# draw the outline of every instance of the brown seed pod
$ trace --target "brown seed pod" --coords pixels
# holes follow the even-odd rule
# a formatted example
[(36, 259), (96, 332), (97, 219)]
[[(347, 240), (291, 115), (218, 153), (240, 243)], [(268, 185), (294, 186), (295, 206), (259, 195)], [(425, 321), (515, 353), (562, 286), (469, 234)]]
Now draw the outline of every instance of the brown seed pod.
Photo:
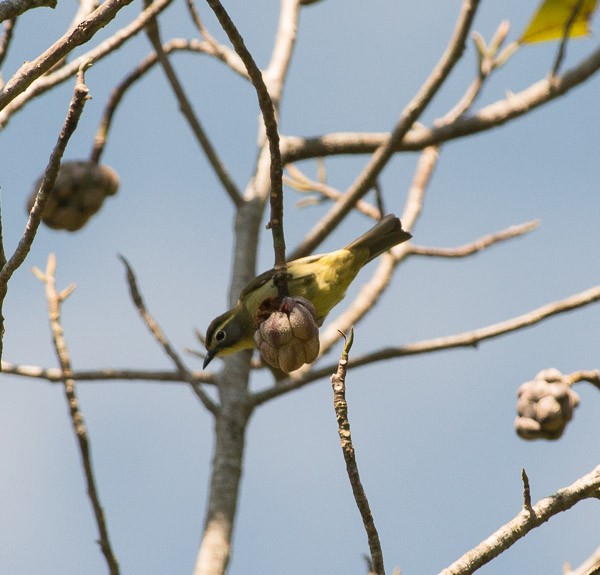
[(515, 428), (518, 435), (526, 440), (541, 439), (556, 440), (562, 436), (568, 422), (572, 419), (574, 410), (579, 405), (579, 395), (573, 391), (564, 377), (558, 370), (553, 368), (541, 371), (535, 376), (534, 380), (523, 383), (518, 391), (517, 411), (518, 415), (515, 421)]
[[(264, 361), (270, 365), (287, 373), (296, 370), (304, 364), (313, 362), (318, 355), (319, 347), (318, 327), (316, 321), (316, 311), (312, 303), (302, 297), (287, 297), (282, 299), (279, 306), (273, 310), (273, 301), (268, 301), (266, 306), (260, 306), (261, 313), (259, 317), (260, 321), (254, 336), (255, 347), (259, 350)], [(267, 316), (266, 309), (272, 310)]]
[[(109, 166), (101, 165), (88, 161), (70, 161), (61, 164), (55, 183), (42, 215), (42, 220), (49, 228), (75, 231), (83, 227), (90, 217), (100, 209), (106, 197), (116, 194), (119, 184), (118, 174)], [(27, 203), (27, 211), (31, 210), (43, 178), (39, 178)]]

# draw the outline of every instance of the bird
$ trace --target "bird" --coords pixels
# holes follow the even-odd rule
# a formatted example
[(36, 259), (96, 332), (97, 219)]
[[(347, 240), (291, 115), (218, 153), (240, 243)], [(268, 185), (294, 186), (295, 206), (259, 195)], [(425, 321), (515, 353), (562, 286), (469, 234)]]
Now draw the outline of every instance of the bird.
[[(392, 213), (383, 217), (368, 231), (341, 249), (323, 254), (307, 256), (288, 262), (286, 271), (288, 279), (287, 283), (290, 296), (305, 298), (313, 304), (317, 313), (317, 325), (321, 325), (329, 313), (345, 296), (347, 289), (363, 266), (394, 246), (410, 239), (412, 235), (402, 228), (400, 220)], [(235, 306), (212, 321), (206, 331), (205, 344), (207, 352), (203, 364), (204, 370), (214, 358), (254, 347), (254, 333), (257, 327), (259, 307), (265, 300), (279, 296), (273, 279), (278, 270), (272, 269), (259, 275), (242, 290)]]

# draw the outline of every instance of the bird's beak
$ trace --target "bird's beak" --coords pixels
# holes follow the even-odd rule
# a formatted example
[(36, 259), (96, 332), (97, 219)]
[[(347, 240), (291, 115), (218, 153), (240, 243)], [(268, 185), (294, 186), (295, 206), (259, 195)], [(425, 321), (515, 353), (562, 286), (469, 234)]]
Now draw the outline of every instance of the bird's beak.
[(215, 356), (217, 352), (216, 353), (216, 349), (211, 351), (207, 351), (207, 353), (203, 363), (203, 369), (207, 369), (206, 368)]

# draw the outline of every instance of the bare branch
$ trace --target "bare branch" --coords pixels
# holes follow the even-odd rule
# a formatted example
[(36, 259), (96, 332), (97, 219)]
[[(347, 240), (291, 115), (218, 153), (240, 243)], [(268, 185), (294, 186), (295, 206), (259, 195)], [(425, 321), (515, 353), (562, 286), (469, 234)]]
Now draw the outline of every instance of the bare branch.
[(297, 31), (299, 16), (299, 0), (281, 0), (281, 7), (277, 32), (270, 62), (264, 74), (264, 80), (274, 104), (276, 110), (278, 109), (281, 98), (283, 87), (293, 52), (297, 35)]
[(362, 518), (369, 544), (371, 559), (370, 563), (374, 573), (378, 575), (385, 575), (383, 555), (379, 538), (366, 493), (360, 479), (348, 418), (348, 407), (346, 399), (346, 387), (345, 383), (348, 363), (348, 356), (353, 340), (353, 330), (347, 340), (340, 358), (336, 372), (331, 377), (333, 392), (333, 401), (338, 427), (338, 431), (348, 476), (356, 503)]
[[(450, 336), (424, 340), (398, 347), (385, 348), (362, 356), (356, 357), (349, 362), (350, 367), (356, 367), (388, 359), (435, 352), (443, 350), (461, 347), (475, 347), (481, 342), (534, 325), (548, 318), (586, 306), (600, 300), (600, 285), (564, 299), (556, 301), (511, 319), (482, 328)], [(258, 405), (268, 400), (304, 386), (323, 377), (325, 377), (335, 369), (335, 365), (330, 365), (307, 372), (300, 372), (270, 388), (257, 392), (253, 396), (253, 404)]]
[(539, 220), (533, 220), (525, 223), (512, 226), (501, 231), (484, 236), (472, 242), (459, 247), (449, 248), (443, 248), (427, 247), (410, 244), (407, 248), (407, 256), (414, 255), (433, 257), (452, 258), (465, 257), (476, 253), (497, 243), (523, 235), (535, 229), (539, 226)]
[(565, 24), (563, 34), (556, 57), (554, 64), (551, 71), (551, 76), (555, 76), (559, 71), (564, 59), (566, 53), (566, 49), (570, 36), (570, 31), (578, 16), (584, 4), (584, 0), (578, 0), (573, 8), (570, 16)]
[[(505, 98), (483, 108), (473, 115), (462, 117), (453, 123), (431, 128), (416, 126), (407, 133), (402, 141), (397, 143), (393, 152), (414, 151), (491, 129), (517, 118), (563, 95), (573, 88), (584, 82), (597, 72), (600, 67), (600, 47), (587, 58), (574, 67), (560, 75), (553, 78), (545, 78), (516, 94), (511, 93)], [(282, 153), (284, 164), (311, 158), (345, 154), (370, 154), (388, 141), (389, 133), (333, 133), (311, 138), (303, 138), (282, 136)]]
[[(4, 61), (4, 60), (8, 52), (8, 48), (13, 37), (14, 30), (16, 22), (16, 19), (12, 19), (4, 22), (3, 25), (4, 31), (0, 40), (0, 69)], [(0, 89), (3, 85), (3, 81), (0, 77)]]
[(524, 467), (522, 471), (521, 475), (523, 484), (523, 510), (530, 512), (533, 512), (532, 508), (530, 484), (528, 476)]
[[(60, 166), (61, 160), (69, 140), (76, 129), (80, 117), (83, 111), (85, 103), (89, 96), (89, 90), (85, 84), (83, 75), (84, 67), (80, 67), (77, 80), (67, 115), (56, 144), (50, 155), (49, 161), (46, 167), (42, 181), (29, 215), (23, 234), (12, 256), (6, 261), (4, 246), (0, 247), (0, 252), (2, 267), (0, 271), (0, 360), (2, 355), (2, 340), (4, 332), (4, 319), (2, 313), (2, 306), (7, 293), (8, 283), (14, 272), (21, 266), (30, 250), (40, 224), (43, 211), (54, 185)], [(0, 239), (2, 238), (1, 225), (0, 226)]]
[(97, 31), (108, 24), (117, 14), (123, 8), (133, 0), (105, 0), (94, 12), (81, 22), (79, 26), (68, 32), (43, 53), (32, 61), (24, 63), (21, 67), (7, 83), (0, 94), (0, 109), (4, 108), (8, 103), (21, 93), (38, 78), (56, 64), (75, 48), (89, 41)]
[[(131, 381), (136, 381), (184, 383), (189, 383), (188, 379), (184, 379), (178, 371), (152, 370), (109, 368), (95, 370), (79, 371), (73, 371), (73, 378), (80, 383), (85, 382), (114, 381), (118, 380)], [(17, 365), (2, 360), (1, 367), (4, 374), (40, 379), (54, 383), (62, 381), (62, 371), (58, 369), (27, 365)], [(205, 371), (192, 371), (189, 375), (193, 383), (215, 384), (215, 375)]]
[(588, 382), (600, 389), (600, 370), (580, 370), (564, 376), (570, 386), (583, 381)]
[(119, 256), (126, 269), (126, 273), (132, 299), (142, 319), (149, 330), (176, 367), (182, 379), (186, 381), (192, 386), (193, 390), (207, 409), (215, 415), (219, 412), (219, 408), (205, 392), (197, 382), (193, 380), (189, 371), (173, 347), (160, 327), (148, 311), (146, 307), (138, 287), (134, 272), (127, 260), (123, 256)]
[(243, 199), (238, 189), (216, 151), (200, 122), (171, 63), (163, 49), (157, 21), (153, 18), (146, 27), (147, 34), (160, 62), (169, 83), (179, 103), (179, 108), (189, 124), (200, 146), (222, 185), (235, 206), (239, 208), (243, 204)]
[[(284, 183), (296, 190), (302, 192), (314, 191), (320, 194), (325, 198), (330, 200), (337, 201), (343, 197), (343, 193), (335, 188), (324, 183), (310, 179), (293, 164), (288, 164), (286, 168), (289, 174), (289, 178), (284, 175)], [(380, 219), (382, 215), (381, 211), (364, 200), (359, 200), (356, 205), (356, 209), (360, 212), (376, 220)]]
[[(113, 90), (105, 108), (100, 124), (96, 133), (92, 150), (90, 156), (90, 161), (98, 163), (104, 150), (114, 115), (126, 92), (151, 69), (158, 63), (158, 57), (156, 52), (152, 52), (133, 69)], [(188, 40), (176, 38), (166, 42), (162, 47), (165, 54), (178, 51), (189, 51), (194, 52), (207, 53), (208, 47), (207, 43), (196, 40)]]
[[(339, 334), (357, 324), (376, 304), (389, 285), (396, 268), (408, 252), (409, 245), (405, 243), (391, 250), (391, 255), (385, 255), (379, 258), (379, 263), (372, 277), (361, 289), (354, 301), (330, 323), (320, 336), (321, 342), (320, 355), (324, 355), (339, 339)], [(421, 210), (423, 198), (439, 158), (438, 149), (432, 147), (424, 150), (419, 158), (403, 212), (402, 219), (404, 229), (411, 230), (416, 222)], [(311, 368), (307, 365), (307, 371)]]
[(3, 0), (0, 3), (0, 22), (7, 20), (13, 19), (25, 12), (31, 9), (41, 7), (46, 7), (55, 8), (57, 4), (57, 0)]
[(307, 235), (301, 244), (289, 258), (295, 259), (311, 253), (329, 234), (354, 206), (373, 186), (380, 173), (390, 160), (398, 146), (442, 85), (464, 51), (465, 42), (480, 0), (465, 0), (462, 5), (460, 16), (449, 44), (437, 65), (415, 96), (403, 111), (395, 127), (373, 154), (370, 160), (346, 193), (344, 198), (335, 204), (324, 217)]
[(206, 42), (201, 43), (204, 45), (203, 51), (208, 54), (212, 55), (227, 65), (234, 71), (246, 79), (249, 79), (245, 66), (241, 59), (234, 50), (217, 42), (213, 35), (208, 30), (201, 19), (196, 8), (193, 0), (185, 0), (192, 19), (199, 32)]
[(91, 448), (86, 423), (80, 408), (71, 362), (61, 323), (61, 305), (67, 294), (61, 295), (56, 290), (55, 278), (56, 260), (54, 254), (49, 254), (45, 275), (38, 271), (37, 275), (45, 285), (47, 304), (54, 346), (61, 370), (65, 396), (71, 417), (72, 426), (77, 440), (82, 461), (87, 487), (87, 492), (91, 502), (99, 534), (99, 543), (111, 575), (119, 575), (119, 566), (111, 546), (110, 539), (104, 513), (98, 493), (91, 457)]
[(523, 510), (515, 517), (450, 566), (442, 571), (439, 575), (461, 575), (471, 574), (482, 566), (488, 563), (530, 532), (544, 523), (557, 514), (569, 509), (582, 500), (593, 498), (600, 498), (600, 465), (593, 470), (576, 481), (572, 484), (541, 500), (529, 510)]
[[(88, 62), (94, 63), (114, 51), (143, 28), (149, 20), (166, 8), (173, 0), (155, 0), (151, 6), (143, 11), (135, 20), (92, 49), (51, 73), (41, 76), (65, 55), (63, 44), (69, 40), (71, 34), (76, 34), (79, 29), (87, 30), (86, 25), (93, 19), (94, 27), (99, 28), (106, 24), (101, 24), (95, 19), (99, 11), (108, 10), (117, 0), (111, 0), (104, 3), (73, 32), (63, 37), (43, 54), (31, 63), (24, 65), (11, 81), (15, 84), (9, 93), (5, 93), (6, 87), (0, 94), (0, 128), (5, 127), (11, 116), (23, 107), (27, 102), (68, 79), (75, 74), (83, 63)], [(31, 68), (35, 62), (40, 68)], [(86, 40), (76, 36), (82, 43)], [(54, 48), (60, 56), (55, 57)], [(133, 0), (119, 0), (129, 2)], [(105, 12), (100, 13), (105, 16)]]
[[(285, 244), (283, 222), (282, 160), (279, 145), (279, 136), (274, 104), (267, 89), (261, 72), (250, 53), (246, 47), (243, 39), (229, 15), (219, 0), (206, 0), (212, 9), (239, 56), (243, 61), (257, 94), (258, 100), (266, 131), (271, 159), (270, 166), (271, 190), (270, 194), (271, 214), (268, 226), (272, 231), (275, 257), (274, 268), (285, 270), (286, 265)], [(281, 274), (281, 283), (283, 295), (287, 294), (287, 280), (285, 274)]]
[(574, 569), (567, 563), (563, 572), (563, 575), (597, 575), (600, 571), (600, 547), (598, 547), (580, 566)]

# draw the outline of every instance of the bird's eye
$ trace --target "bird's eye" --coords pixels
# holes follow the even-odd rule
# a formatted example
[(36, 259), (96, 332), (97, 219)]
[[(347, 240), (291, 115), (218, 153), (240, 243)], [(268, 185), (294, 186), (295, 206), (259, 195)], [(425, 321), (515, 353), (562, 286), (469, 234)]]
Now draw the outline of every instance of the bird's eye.
[(217, 342), (221, 342), (225, 339), (226, 335), (225, 331), (221, 330), (219, 330), (215, 335), (215, 339)]

